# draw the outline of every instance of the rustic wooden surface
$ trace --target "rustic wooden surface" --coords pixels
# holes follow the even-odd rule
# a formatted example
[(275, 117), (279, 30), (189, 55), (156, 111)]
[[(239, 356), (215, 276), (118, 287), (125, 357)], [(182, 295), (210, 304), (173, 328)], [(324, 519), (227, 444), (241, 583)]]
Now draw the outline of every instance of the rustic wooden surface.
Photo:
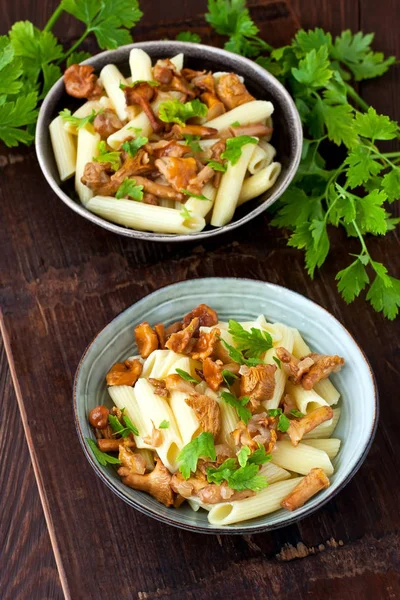
[[(398, 401), (399, 327), (376, 314), (361, 300), (347, 307), (335, 292), (334, 273), (348, 263), (347, 250), (358, 251), (356, 242), (347, 242), (340, 234), (335, 236), (334, 251), (321, 272), (312, 283), (304, 272), (301, 253), (287, 247), (284, 233), (268, 227), (268, 215), (233, 233), (200, 245), (158, 245), (120, 238), (87, 223), (62, 204), (48, 188), (40, 172), (33, 148), (8, 150), (0, 146), (0, 259), (2, 289), (3, 333), (14, 384), (48, 526), (47, 533), (4, 353), (0, 357), (2, 411), (0, 421), (0, 599), (61, 599), (63, 590), (67, 598), (182, 599), (301, 599), (314, 600), (395, 599), (400, 597), (400, 436), (400, 405)], [(75, 433), (71, 403), (71, 388), (76, 365), (87, 343), (112, 317), (149, 292), (175, 281), (212, 275), (245, 276), (285, 285), (319, 302), (339, 318), (365, 349), (376, 375), (381, 395), (381, 417), (376, 440), (366, 461), (349, 486), (319, 512), (295, 525), (268, 534), (214, 537), (193, 534), (162, 525), (130, 509), (101, 484), (85, 460)], [(376, 48), (400, 57), (398, 0), (292, 0), (293, 14), (283, 2), (253, 2), (254, 13), (267, 39), (279, 45), (296, 29), (296, 15), (304, 27), (320, 26), (337, 33), (346, 28), (376, 31)], [(203, 33), (205, 0), (158, 2), (142, 0), (145, 17), (136, 34), (136, 40), (164, 37), (172, 30), (165, 24), (180, 21)], [(362, 95), (379, 110), (399, 119), (400, 68), (396, 68), (379, 81), (362, 84)], [(57, 1), (0, 0), (1, 15), (0, 34), (5, 33), (14, 21), (27, 17), (41, 27)], [(371, 253), (394, 273), (399, 271), (399, 244), (395, 233), (385, 239), (371, 241)], [(57, 28), (62, 41), (77, 39), (80, 29), (70, 18)]]

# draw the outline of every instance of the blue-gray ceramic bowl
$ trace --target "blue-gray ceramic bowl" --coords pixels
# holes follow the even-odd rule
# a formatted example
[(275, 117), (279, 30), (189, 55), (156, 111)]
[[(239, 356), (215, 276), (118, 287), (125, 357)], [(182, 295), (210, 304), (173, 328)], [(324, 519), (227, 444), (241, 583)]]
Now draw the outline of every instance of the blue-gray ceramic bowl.
[(244, 77), (247, 86), (257, 99), (271, 100), (275, 108), (273, 116), (275, 133), (272, 142), (277, 150), (277, 159), (282, 163), (282, 170), (274, 187), (256, 199), (246, 203), (236, 211), (232, 222), (223, 227), (215, 228), (208, 227), (201, 232), (185, 235), (159, 234), (134, 230), (112, 223), (88, 211), (79, 201), (74, 190), (73, 179), (61, 184), (52, 150), (49, 132), (49, 124), (63, 108), (77, 109), (83, 102), (72, 98), (65, 93), (64, 83), (61, 79), (51, 88), (41, 107), (36, 130), (36, 150), (39, 163), (46, 180), (59, 198), (73, 210), (85, 218), (102, 227), (118, 234), (134, 238), (163, 242), (184, 241), (213, 237), (225, 231), (234, 229), (256, 217), (279, 198), (292, 180), (296, 172), (300, 160), (302, 144), (302, 129), (300, 119), (293, 100), (277, 79), (260, 66), (245, 58), (217, 48), (199, 44), (171, 41), (151, 41), (123, 46), (116, 50), (102, 52), (84, 62), (93, 66), (98, 74), (105, 64), (115, 63), (124, 75), (129, 76), (129, 53), (132, 48), (142, 48), (155, 60), (171, 56), (182, 52), (185, 56), (185, 66), (195, 69), (208, 69), (214, 71), (233, 71)]
[[(366, 456), (374, 437), (378, 418), (378, 400), (373, 373), (363, 353), (347, 330), (327, 311), (307, 298), (280, 286), (251, 280), (228, 278), (206, 278), (179, 283), (165, 287), (144, 298), (120, 314), (96, 336), (83, 355), (76, 373), (74, 388), (74, 410), (78, 435), (87, 459), (99, 477), (120, 498), (143, 513), (165, 523), (193, 531), (214, 534), (249, 534), (285, 526), (311, 514), (322, 506), (345, 486), (358, 470)], [(131, 489), (123, 485), (113, 466), (102, 467), (94, 458), (84, 438), (93, 436), (88, 420), (88, 412), (99, 403), (112, 407), (105, 383), (105, 375), (113, 363), (136, 353), (133, 335), (134, 326), (145, 320), (154, 325), (159, 322), (169, 324), (176, 321), (202, 301), (217, 310), (222, 321), (231, 318), (247, 321), (263, 313), (268, 321), (276, 321), (298, 328), (312, 349), (318, 352), (341, 355), (346, 359), (345, 367), (331, 378), (341, 393), (341, 416), (334, 435), (342, 441), (340, 452), (333, 461), (335, 471), (331, 478), (331, 486), (314, 497), (302, 507), (291, 513), (282, 509), (274, 513), (235, 525), (220, 527), (209, 524), (206, 511), (193, 512), (187, 505), (177, 509), (167, 508), (145, 493)]]

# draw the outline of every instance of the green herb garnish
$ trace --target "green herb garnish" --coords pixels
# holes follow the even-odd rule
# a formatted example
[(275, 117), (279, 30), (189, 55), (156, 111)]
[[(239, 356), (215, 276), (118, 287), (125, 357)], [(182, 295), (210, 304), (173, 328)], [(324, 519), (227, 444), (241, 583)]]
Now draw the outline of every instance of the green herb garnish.
[(255, 328), (251, 328), (250, 332), (246, 331), (241, 324), (234, 320), (229, 320), (229, 327), (228, 331), (232, 336), (238, 350), (244, 353), (245, 358), (258, 358), (273, 346), (272, 337), (268, 332)]
[(227, 169), (227, 167), (226, 163), (221, 163), (215, 160), (209, 160), (207, 163), (207, 165), (211, 167), (213, 170), (225, 173)]
[(176, 368), (176, 373), (184, 380), (193, 383), (197, 384), (200, 383), (187, 372), (179, 368)]
[(205, 117), (208, 111), (208, 107), (197, 98), (189, 102), (183, 103), (176, 99), (162, 102), (159, 107), (159, 118), (165, 122), (174, 122), (184, 127), (187, 120), (194, 117)]
[(121, 464), (121, 461), (119, 459), (112, 456), (99, 450), (98, 446), (94, 440), (90, 438), (86, 438), (86, 440), (98, 462), (103, 466), (105, 466), (108, 464)]
[(120, 167), (120, 152), (116, 151), (110, 151), (107, 149), (107, 145), (105, 141), (100, 141), (98, 145), (99, 154), (95, 157), (93, 157), (93, 161), (102, 163), (109, 162), (111, 163), (111, 168), (116, 172)]
[(238, 468), (237, 465), (236, 459), (231, 458), (226, 460), (223, 464), (216, 468), (212, 467), (207, 467), (207, 478), (210, 483), (215, 483), (220, 486), (225, 480), (230, 488), (239, 491), (249, 489), (258, 492), (268, 486), (266, 478), (264, 476), (258, 475), (259, 469), (258, 465), (254, 464), (247, 464)]
[(179, 41), (184, 41), (194, 43), (201, 43), (201, 39), (199, 35), (196, 33), (188, 31), (182, 31), (176, 35), (176, 40)]
[(241, 136), (234, 137), (226, 139), (226, 147), (225, 151), (221, 154), (221, 158), (228, 160), (232, 165), (236, 165), (241, 156), (243, 146), (250, 144), (257, 144), (259, 139), (245, 135)]
[(191, 472), (196, 472), (198, 459), (201, 457), (207, 458), (213, 461), (216, 461), (216, 454), (213, 435), (209, 432), (203, 432), (197, 437), (182, 448), (177, 458), (179, 465), (179, 470), (185, 479), (189, 479)]
[(278, 430), (282, 432), (286, 432), (289, 429), (290, 425), (290, 421), (287, 417), (283, 412), (281, 408), (277, 408), (275, 409), (269, 409), (267, 412), (268, 416), (273, 417), (278, 417)]
[(102, 109), (97, 112), (93, 109), (90, 114), (85, 117), (77, 117), (73, 115), (69, 109), (65, 109), (59, 112), (59, 114), (63, 120), (75, 126), (78, 130), (84, 127), (88, 124), (93, 124), (94, 121), (97, 115), (101, 113)]
[(108, 419), (111, 427), (115, 434), (119, 434), (123, 437), (126, 437), (132, 433), (138, 436), (139, 432), (138, 430), (127, 415), (123, 415), (122, 419), (125, 425), (125, 427), (121, 424), (120, 420), (114, 415), (109, 415)]
[(122, 149), (126, 152), (132, 157), (134, 157), (137, 153), (139, 149), (143, 146), (149, 142), (148, 138), (144, 136), (139, 136), (131, 140), (127, 141), (125, 141), (122, 145)]
[(165, 429), (169, 428), (169, 421), (167, 420), (163, 420), (159, 425), (158, 429)]
[(290, 415), (292, 415), (297, 418), (301, 418), (305, 416), (303, 413), (296, 409), (292, 409), (291, 411), (290, 409)]
[(238, 376), (234, 373), (226, 369), (221, 370), (221, 374), (226, 385), (231, 386), (238, 378)]
[(136, 201), (143, 201), (143, 185), (136, 185), (136, 181), (134, 179), (126, 178), (119, 187), (116, 193), (115, 198), (120, 199), (128, 197)]
[(210, 201), (210, 199), (205, 196), (201, 194), (195, 194), (185, 189), (181, 189), (180, 192), (183, 194), (196, 199), (204, 201)]
[(272, 358), (277, 365), (280, 370), (281, 368), (281, 363), (280, 358), (279, 360), (276, 356), (272, 356)]
[(200, 147), (199, 140), (202, 138), (199, 136), (197, 136), (189, 134), (184, 134), (183, 137), (185, 141), (186, 145), (188, 145), (191, 149), (193, 153), (196, 152), (201, 152), (202, 150), (201, 145)]
[(240, 399), (236, 398), (232, 393), (226, 392), (222, 392), (221, 399), (226, 403), (235, 408), (239, 418), (241, 419), (246, 425), (252, 416), (251, 411), (245, 406), (249, 403), (250, 399), (248, 396), (245, 396)]

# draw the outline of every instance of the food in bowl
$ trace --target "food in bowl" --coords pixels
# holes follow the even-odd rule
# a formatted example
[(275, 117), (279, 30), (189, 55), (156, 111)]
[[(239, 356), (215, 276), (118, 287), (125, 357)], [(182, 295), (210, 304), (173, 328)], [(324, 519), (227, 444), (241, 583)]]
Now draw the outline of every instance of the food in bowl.
[(152, 66), (150, 55), (136, 47), (130, 53), (131, 79), (126, 79), (114, 64), (104, 66), (98, 79), (90, 65), (71, 65), (64, 74), (66, 91), (73, 96), (87, 100), (74, 114), (66, 108), (50, 123), (50, 134), (61, 181), (75, 176), (75, 189), (81, 201), (88, 210), (108, 220), (137, 230), (176, 234), (184, 234), (202, 231), (208, 222), (214, 228), (230, 223), (237, 207), (263, 193), (274, 185), (281, 171), (281, 164), (275, 160), (276, 151), (270, 143), (273, 130), (271, 116), (274, 109), (272, 102), (255, 99), (247, 90), (243, 78), (234, 73), (197, 71), (183, 67), (184, 54), (159, 60)]
[(96, 437), (86, 439), (100, 465), (117, 464), (119, 476), (125, 485), (149, 493), (166, 506), (177, 507), (186, 501), (194, 510), (205, 509), (212, 525), (230, 525), (270, 513), (282, 508), (292, 511), (302, 506), (310, 498), (329, 485), (329, 476), (335, 471), (331, 461), (339, 452), (340, 440), (331, 437), (340, 418), (339, 393), (328, 377), (345, 365), (342, 357), (312, 353), (298, 330), (279, 323), (268, 323), (262, 315), (252, 322), (220, 322), (216, 311), (202, 303), (173, 325), (141, 323), (134, 330), (139, 354), (111, 367), (106, 376), (108, 391), (114, 405), (111, 410), (102, 405), (93, 408), (88, 416)]

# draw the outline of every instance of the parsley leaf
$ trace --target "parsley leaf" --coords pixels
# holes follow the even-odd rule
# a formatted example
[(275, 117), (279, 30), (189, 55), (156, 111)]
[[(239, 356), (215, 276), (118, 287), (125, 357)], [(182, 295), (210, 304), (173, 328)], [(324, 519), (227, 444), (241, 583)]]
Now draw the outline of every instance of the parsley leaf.
[(36, 108), (37, 100), (37, 93), (31, 92), (26, 95), (20, 96), (14, 101), (6, 101), (0, 104), (0, 137), (8, 147), (12, 147), (16, 146), (20, 143), (29, 144), (33, 139), (33, 135), (27, 127), (36, 122), (38, 111)]
[(184, 189), (180, 189), (181, 193), (187, 196), (192, 197), (196, 199), (206, 201), (210, 201), (210, 199), (205, 196), (201, 194), (197, 194), (193, 193), (188, 190)]
[(117, 417), (118, 416), (112, 415), (110, 414), (108, 417), (109, 423), (114, 433), (117, 434), (121, 435), (123, 437), (127, 437), (131, 432), (129, 428), (123, 426)]
[(189, 479), (191, 472), (196, 472), (198, 459), (201, 457), (208, 458), (214, 462), (216, 459), (216, 454), (213, 435), (209, 432), (202, 432), (200, 435), (184, 446), (178, 455), (177, 460), (179, 464), (179, 470), (185, 479)]
[(247, 464), (247, 465), (238, 469), (229, 476), (228, 481), (228, 485), (233, 489), (239, 491), (249, 489), (258, 492), (265, 488), (268, 484), (265, 476), (258, 475), (259, 467), (255, 464)]
[(199, 140), (202, 138), (199, 136), (188, 134), (184, 134), (183, 136), (186, 144), (190, 147), (193, 153), (196, 152), (201, 152), (202, 150), (201, 145), (200, 147)]
[(207, 479), (210, 483), (214, 483), (218, 485), (222, 484), (224, 480), (227, 481), (232, 472), (238, 469), (236, 458), (228, 458), (218, 467), (208, 467), (206, 472), (207, 474)]
[(400, 280), (390, 276), (387, 273), (387, 269), (380, 263), (373, 261), (371, 261), (372, 266), (376, 274), (376, 276), (367, 294), (367, 300), (370, 301), (374, 309), (379, 312), (382, 311), (387, 318), (391, 320), (395, 319), (398, 313), (398, 309), (400, 306)]
[(332, 71), (329, 67), (330, 63), (328, 59), (328, 51), (327, 46), (323, 45), (317, 50), (313, 49), (305, 54), (305, 58), (299, 61), (299, 68), (293, 68), (292, 73), (296, 80), (304, 85), (316, 88), (323, 87), (330, 79), (332, 75)]
[(225, 173), (227, 169), (227, 167), (226, 163), (221, 163), (215, 160), (209, 160), (207, 163), (207, 165), (211, 167), (213, 170)]
[(250, 367), (255, 366), (262, 363), (263, 361), (259, 359), (255, 358), (245, 358), (240, 350), (239, 350), (225, 341), (222, 337), (220, 340), (226, 348), (230, 357), (232, 361), (240, 364), (244, 364)]
[(241, 448), (237, 454), (237, 458), (240, 466), (243, 467), (245, 466), (248, 460), (248, 458), (251, 453), (251, 451), (249, 447), (245, 445), (241, 447)]
[(184, 380), (193, 383), (197, 384), (200, 383), (187, 372), (179, 368), (176, 368), (175, 370), (178, 375)]
[(361, 135), (372, 139), (373, 140), (390, 140), (395, 138), (399, 131), (398, 125), (388, 117), (384, 115), (378, 115), (373, 107), (369, 107), (367, 112), (363, 114), (361, 113), (357, 113), (355, 121), (355, 130)]
[(94, 455), (97, 460), (102, 466), (106, 466), (108, 464), (121, 464), (121, 461), (119, 459), (109, 455), (99, 450), (98, 446), (94, 440), (90, 438), (86, 438), (86, 441), (91, 449)]
[(126, 152), (132, 157), (134, 157), (137, 153), (139, 149), (143, 146), (148, 143), (148, 138), (144, 136), (139, 136), (135, 138), (134, 139), (125, 141), (122, 145), (122, 149)]
[(296, 409), (292, 409), (290, 412), (290, 415), (292, 415), (297, 418), (301, 418), (305, 416), (303, 413)]
[(197, 33), (188, 31), (182, 31), (176, 35), (176, 40), (179, 41), (183, 41), (195, 43), (201, 43), (201, 39), (199, 35)]
[(78, 64), (86, 60), (91, 57), (91, 53), (84, 51), (74, 51), (68, 58), (66, 64), (67, 68), (73, 64)]
[(282, 432), (286, 432), (289, 429), (290, 425), (290, 421), (287, 417), (283, 412), (281, 408), (277, 408), (275, 409), (269, 409), (267, 412), (268, 416), (274, 417), (278, 417), (278, 430)]
[(276, 356), (272, 356), (272, 358), (277, 365), (278, 368), (281, 369), (281, 362)]
[(224, 381), (228, 387), (232, 385), (238, 378), (238, 376), (234, 373), (233, 372), (226, 369), (222, 369), (224, 370), (220, 371)]
[(383, 177), (382, 184), (383, 189), (387, 196), (388, 201), (392, 202), (400, 198), (400, 167), (396, 167), (389, 172)]
[(271, 454), (267, 454), (263, 445), (259, 444), (259, 448), (252, 453), (249, 458), (248, 461), (249, 464), (254, 464), (259, 465), (264, 464), (271, 461), (272, 460), (272, 456)]
[(250, 332), (246, 331), (241, 324), (234, 320), (229, 320), (229, 324), (228, 333), (232, 335), (232, 337), (238, 349), (243, 352), (246, 358), (258, 358), (273, 346), (272, 337), (268, 332), (255, 328), (251, 328)]
[(101, 111), (97, 112), (93, 109), (90, 114), (85, 117), (80, 118), (72, 115), (70, 109), (65, 109), (61, 111), (60, 110), (59, 114), (66, 122), (70, 123), (75, 126), (78, 130), (84, 127), (88, 124), (93, 124), (95, 118)]
[(239, 418), (241, 419), (246, 425), (252, 416), (251, 411), (245, 406), (249, 403), (250, 399), (248, 396), (245, 396), (240, 399), (238, 399), (232, 394), (228, 392), (222, 392), (221, 399), (226, 403), (235, 408)]
[(143, 201), (143, 185), (136, 185), (136, 181), (134, 179), (126, 178), (119, 187), (116, 193), (115, 198), (119, 199), (128, 197), (136, 201)]
[(167, 100), (161, 103), (159, 107), (159, 118), (165, 122), (174, 122), (184, 127), (187, 120), (194, 117), (205, 117), (208, 110), (207, 105), (203, 103), (198, 99), (183, 103), (176, 99), (172, 100)]
[(169, 421), (167, 420), (163, 420), (159, 425), (159, 429), (165, 429), (169, 428)]
[(93, 157), (93, 161), (98, 162), (110, 162), (112, 170), (117, 171), (120, 167), (120, 152), (116, 151), (108, 151), (106, 141), (100, 141), (98, 145), (99, 153), (97, 157)]
[(226, 147), (225, 151), (221, 154), (221, 158), (228, 160), (232, 165), (236, 165), (241, 156), (243, 146), (250, 144), (258, 144), (258, 139), (247, 135), (237, 136), (238, 137), (228, 138), (226, 141)]
[(189, 211), (185, 205), (184, 203), (182, 206), (182, 210), (180, 211), (180, 215), (184, 220), (188, 220), (192, 218), (191, 212)]
[(334, 46), (332, 49), (332, 57), (337, 60), (341, 61), (352, 72), (357, 82), (363, 79), (372, 78), (381, 75), (388, 70), (389, 66), (395, 62), (395, 57), (390, 57), (385, 60), (383, 54), (378, 52), (373, 52), (370, 47), (375, 34), (364, 34), (360, 32), (353, 34), (350, 30), (346, 30), (339, 36), (335, 40)]

